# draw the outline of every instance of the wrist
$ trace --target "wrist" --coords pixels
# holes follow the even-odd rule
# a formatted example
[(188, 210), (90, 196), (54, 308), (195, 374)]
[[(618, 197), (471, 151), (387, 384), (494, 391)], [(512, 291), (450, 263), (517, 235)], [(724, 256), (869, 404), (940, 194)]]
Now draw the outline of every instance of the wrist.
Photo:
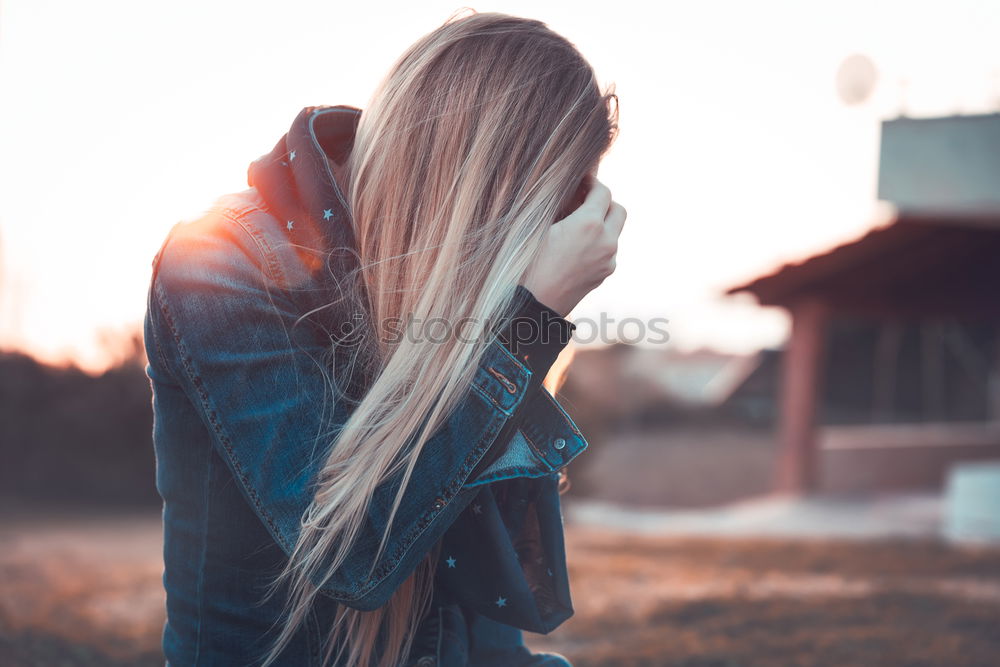
[(558, 317), (565, 318), (570, 312), (575, 304), (569, 302), (565, 295), (561, 294), (556, 290), (548, 290), (524, 284), (517, 286), (528, 292), (534, 300), (544, 306)]
[(513, 354), (528, 365), (530, 369), (542, 379), (555, 359), (569, 342), (576, 325), (561, 316), (557, 311), (541, 301), (524, 285), (517, 285), (514, 301), (515, 309), (500, 332), (500, 339)]

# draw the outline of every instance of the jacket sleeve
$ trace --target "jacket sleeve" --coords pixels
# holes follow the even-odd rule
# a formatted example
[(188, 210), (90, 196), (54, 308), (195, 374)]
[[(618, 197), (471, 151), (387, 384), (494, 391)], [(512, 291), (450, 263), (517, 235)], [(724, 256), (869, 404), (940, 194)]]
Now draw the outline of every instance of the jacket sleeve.
[(511, 418), (507, 420), (493, 444), (472, 471), (469, 480), (476, 480), (505, 452), (506, 448), (531, 411), (532, 404), (542, 390), (542, 383), (555, 360), (568, 343), (576, 326), (536, 299), (532, 292), (520, 284), (515, 294), (513, 315), (504, 322), (499, 332), (499, 339), (506, 349), (531, 371), (526, 398), (519, 403)]
[[(326, 456), (325, 435), (347, 419), (347, 409), (332, 399), (323, 366), (330, 334), (299, 319), (303, 310), (291, 290), (275, 288), (275, 274), (282, 269), (262, 237), (235, 220), (208, 215), (200, 221), (176, 225), (155, 258), (148, 313), (167, 371), (184, 389), (250, 506), (286, 555), (290, 555), (298, 534), (300, 518), (312, 499), (310, 484)], [(367, 518), (347, 559), (320, 592), (355, 609), (370, 610), (382, 606), (479, 490), (462, 486), (527, 394), (532, 371), (499, 342), (494, 342), (482, 359), (466, 397), (422, 450), (393, 523), (387, 544), (376, 562), (375, 557), (399, 483), (388, 482), (376, 489)]]

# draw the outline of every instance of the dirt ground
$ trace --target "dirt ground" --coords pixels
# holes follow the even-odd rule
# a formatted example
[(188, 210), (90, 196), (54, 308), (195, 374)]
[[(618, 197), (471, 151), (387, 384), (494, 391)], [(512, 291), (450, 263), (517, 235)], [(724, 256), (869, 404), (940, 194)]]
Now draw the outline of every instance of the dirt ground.
[(577, 667), (666, 665), (690, 667), (781, 666), (905, 666), (1000, 665), (1000, 551), (996, 549), (960, 549), (937, 541), (896, 539), (873, 541), (741, 538), (663, 538), (623, 536), (605, 530), (579, 527), (566, 529), (575, 615), (548, 636), (526, 635), (527, 643), (537, 650), (554, 650), (569, 656)]
[[(575, 615), (549, 635), (524, 634), (532, 649), (562, 652), (578, 667), (660, 665), (695, 667), (779, 666), (992, 666), (1000, 664), (1000, 548), (959, 548), (931, 540), (901, 539), (870, 541), (758, 538), (676, 538), (637, 536), (566, 522), (566, 533)], [(0, 666), (163, 665), (158, 646), (163, 621), (158, 513), (110, 517), (0, 517)]]

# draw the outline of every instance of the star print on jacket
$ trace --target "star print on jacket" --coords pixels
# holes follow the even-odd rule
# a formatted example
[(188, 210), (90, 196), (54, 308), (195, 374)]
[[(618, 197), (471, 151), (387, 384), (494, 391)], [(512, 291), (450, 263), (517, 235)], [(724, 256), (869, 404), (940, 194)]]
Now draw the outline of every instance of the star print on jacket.
[(294, 221), (290, 220), (286, 222), (286, 225), (288, 230), (292, 230), (293, 229)]
[(552, 475), (540, 478), (508, 478), (484, 485), (442, 538), (441, 555), (437, 561), (436, 580), (454, 598), (470, 610), (502, 623), (528, 631), (546, 633), (573, 614), (564, 547), (559, 534), (551, 529), (560, 527), (561, 514), (557, 504), (549, 502), (557, 491), (557, 477)]

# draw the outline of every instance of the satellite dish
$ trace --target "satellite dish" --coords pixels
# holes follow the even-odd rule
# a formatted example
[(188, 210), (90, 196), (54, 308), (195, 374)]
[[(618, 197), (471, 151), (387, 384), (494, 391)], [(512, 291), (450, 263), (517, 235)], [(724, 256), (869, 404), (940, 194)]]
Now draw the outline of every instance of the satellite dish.
[(836, 87), (839, 97), (846, 105), (856, 105), (861, 104), (869, 98), (874, 89), (878, 77), (878, 73), (874, 64), (868, 57), (862, 54), (852, 54), (843, 61), (838, 69), (836, 76)]

